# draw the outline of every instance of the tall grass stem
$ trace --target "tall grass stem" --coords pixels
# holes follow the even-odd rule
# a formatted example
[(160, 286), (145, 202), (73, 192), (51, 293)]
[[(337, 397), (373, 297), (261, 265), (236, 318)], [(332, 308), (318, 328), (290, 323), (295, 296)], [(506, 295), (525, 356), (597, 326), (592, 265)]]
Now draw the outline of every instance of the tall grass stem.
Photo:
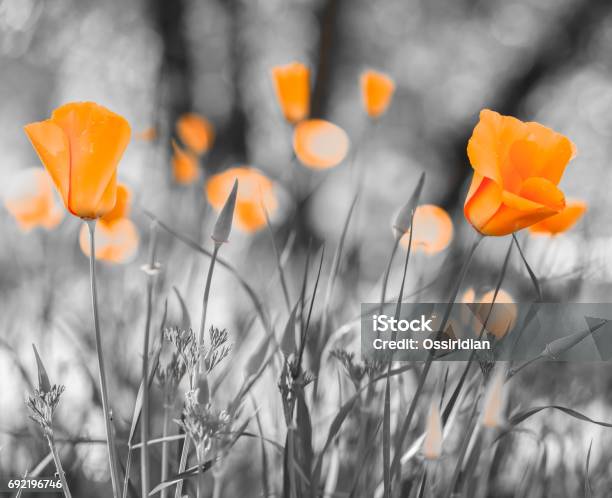
[(59, 478), (62, 484), (62, 490), (65, 498), (72, 498), (71, 492), (70, 492), (66, 478), (56, 445), (52, 434), (46, 434), (47, 441), (52, 455)]

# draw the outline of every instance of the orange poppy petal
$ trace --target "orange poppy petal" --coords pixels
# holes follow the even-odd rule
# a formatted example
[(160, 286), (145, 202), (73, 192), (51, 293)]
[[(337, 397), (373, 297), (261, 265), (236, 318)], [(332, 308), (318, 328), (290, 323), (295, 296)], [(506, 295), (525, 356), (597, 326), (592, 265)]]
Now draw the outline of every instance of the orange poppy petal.
[[(135, 255), (137, 251), (139, 243), (139, 237), (138, 232), (134, 224), (131, 220), (125, 218), (109, 223), (100, 220), (96, 225), (95, 234), (96, 249), (95, 250), (97, 259), (115, 263), (125, 263), (131, 260)], [(89, 232), (87, 226), (83, 224), (79, 236), (79, 244), (82, 251), (86, 256), (90, 257), (90, 249)]]
[(468, 197), (464, 207), (464, 213), (466, 218), (478, 231), (482, 231), (482, 227), (492, 218), (502, 205), (502, 188), (492, 180), (488, 178), (483, 178), (475, 172), (472, 182), (473, 187), (470, 188), (472, 195)]
[(534, 176), (543, 177), (549, 180), (557, 186), (569, 161), (575, 156), (576, 148), (574, 144), (566, 137), (545, 126), (535, 122), (527, 123), (529, 131), (529, 141), (533, 143), (537, 144), (538, 150), (534, 157), (534, 171), (528, 176)]
[[(453, 225), (449, 215), (445, 210), (435, 205), (427, 204), (418, 206), (414, 213), (413, 224), (412, 248), (415, 250), (421, 250), (427, 254), (435, 254), (445, 249), (452, 239), (453, 233)], [(404, 247), (407, 247), (410, 239), (410, 229), (400, 241)]]
[(558, 189), (556, 185), (549, 180), (544, 178), (534, 177), (526, 180), (522, 185), (520, 193), (521, 197), (528, 199), (543, 205), (557, 212), (561, 210), (565, 207), (565, 197), (562, 191)]
[(314, 169), (325, 169), (333, 167), (343, 161), (347, 154), (349, 149), (349, 141), (348, 136), (344, 130), (330, 122), (319, 119), (313, 119), (300, 122), (295, 128), (293, 138), (293, 145), (294, 151), (301, 163)]
[(114, 206), (111, 211), (104, 215), (101, 219), (108, 223), (128, 216), (130, 208), (131, 192), (125, 184), (117, 184), (116, 193), (116, 201)]
[(391, 101), (395, 88), (395, 83), (388, 75), (372, 70), (367, 70), (361, 76), (361, 81), (362, 101), (365, 109), (370, 117), (378, 117), (386, 111)]
[(504, 180), (502, 174), (502, 169), (513, 143), (526, 137), (529, 132), (526, 124), (515, 118), (508, 116), (503, 116), (496, 112), (486, 109), (481, 111), (479, 120), (468, 143), (467, 151), (470, 162), (475, 171), (485, 177), (492, 179), (499, 185), (504, 185)]
[(574, 201), (567, 204), (563, 210), (557, 214), (543, 220), (529, 227), (529, 231), (533, 233), (545, 234), (550, 235), (554, 235), (565, 232), (574, 226), (587, 210), (587, 203), (580, 201)]
[(544, 219), (554, 214), (556, 212), (545, 207), (535, 211), (525, 211), (519, 210), (502, 205), (492, 218), (483, 226), (479, 230), (483, 235), (497, 236), (501, 236), (509, 234), (527, 227)]
[(182, 184), (190, 184), (199, 178), (200, 171), (197, 158), (191, 153), (186, 151), (177, 145), (176, 142), (172, 141), (172, 145), (174, 153), (172, 160), (173, 175), (176, 182)]
[(293, 62), (284, 66), (275, 66), (272, 70), (272, 77), (276, 96), (282, 111), (287, 121), (294, 124), (308, 117), (310, 109), (310, 76), (308, 67), (301, 63), (297, 62)]
[(70, 175), (69, 210), (82, 218), (96, 218), (102, 216), (112, 209), (115, 203), (114, 180), (118, 164), (129, 142), (130, 136), (130, 126), (124, 118), (95, 103), (86, 102), (66, 104), (53, 112), (51, 120), (63, 129), (70, 145)]
[(214, 138), (214, 130), (212, 124), (205, 118), (195, 113), (186, 113), (179, 117), (176, 125), (177, 133), (182, 143), (198, 155), (205, 153), (211, 148)]
[(68, 204), (70, 178), (70, 151), (68, 139), (62, 128), (50, 120), (31, 123), (24, 127), (25, 132), (30, 140), (42, 163), (49, 173), (67, 208)]

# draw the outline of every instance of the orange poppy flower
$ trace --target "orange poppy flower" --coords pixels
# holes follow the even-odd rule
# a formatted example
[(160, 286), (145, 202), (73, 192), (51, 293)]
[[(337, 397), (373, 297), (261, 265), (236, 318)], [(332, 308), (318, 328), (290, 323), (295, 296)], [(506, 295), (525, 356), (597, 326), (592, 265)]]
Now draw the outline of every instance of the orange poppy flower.
[(173, 175), (176, 182), (182, 184), (190, 184), (199, 178), (200, 172), (197, 158), (191, 153), (182, 149), (173, 139), (172, 145), (174, 153), (172, 159)]
[(438, 406), (435, 402), (432, 402), (426, 423), (425, 436), (422, 447), (423, 456), (429, 460), (433, 460), (437, 459), (441, 456), (442, 452), (443, 435), (441, 418)]
[(24, 231), (28, 231), (38, 226), (50, 229), (56, 226), (63, 219), (64, 212), (58, 206), (54, 196), (52, 182), (47, 173), (41, 168), (34, 167), (22, 170), (13, 175), (9, 183), (8, 190), (4, 197), (4, 204), (7, 209), (16, 220), (20, 228)]
[(212, 176), (206, 184), (205, 193), (208, 200), (215, 210), (221, 210), (237, 178), (239, 185), (234, 214), (234, 220), (239, 229), (248, 232), (252, 232), (260, 229), (266, 225), (264, 207), (270, 215), (278, 208), (278, 202), (274, 190), (274, 183), (257, 169), (245, 166), (231, 168), (221, 173)]
[[(449, 215), (443, 208), (430, 204), (425, 204), (417, 207), (414, 213), (413, 222), (414, 231), (412, 238), (412, 250), (420, 250), (427, 254), (434, 254), (440, 252), (446, 248), (452, 239), (453, 235), (453, 225)], [(410, 230), (399, 240), (403, 247), (407, 248), (410, 237)]]
[(587, 203), (580, 201), (574, 201), (568, 203), (564, 209), (561, 212), (535, 224), (529, 227), (529, 232), (536, 234), (540, 234), (553, 236), (567, 231), (574, 226), (587, 210)]
[(395, 89), (395, 84), (392, 78), (383, 73), (372, 70), (368, 70), (363, 72), (360, 79), (361, 83), (362, 102), (367, 113), (371, 118), (376, 118), (385, 113), (392, 99)]
[(24, 127), (26, 133), (59, 192), (67, 209), (76, 216), (86, 219), (97, 219), (114, 208), (116, 197), (116, 169), (130, 138), (130, 126), (124, 118), (95, 103), (90, 102), (68, 103), (52, 112), (51, 119), (29, 124)]
[(308, 117), (310, 110), (310, 75), (308, 67), (301, 63), (297, 62), (293, 62), (283, 66), (275, 66), (272, 70), (272, 75), (276, 96), (282, 111), (287, 121), (294, 124)]
[(299, 123), (295, 128), (293, 138), (293, 146), (295, 154), (303, 165), (315, 169), (326, 169), (337, 165), (345, 159), (349, 149), (349, 140), (348, 136), (344, 130), (332, 123), (321, 119), (311, 119)]
[(180, 116), (176, 124), (177, 133), (183, 144), (196, 154), (201, 155), (207, 152), (212, 146), (214, 139), (214, 129), (211, 123), (205, 118), (195, 113), (187, 113)]
[(475, 334), (479, 334), (485, 320), (487, 320), (487, 332), (499, 339), (503, 338), (507, 332), (511, 330), (516, 322), (518, 310), (516, 305), (511, 295), (503, 289), (499, 289), (492, 310), (490, 304), (493, 300), (494, 290), (491, 290), (478, 297), (473, 289), (469, 288), (462, 296), (460, 301), (464, 303), (483, 303), (476, 309), (475, 313), (479, 320), (475, 322), (465, 317), (465, 323), (472, 323)]
[(497, 236), (506, 235), (534, 224), (562, 211), (565, 206), (565, 196), (557, 186), (567, 165), (575, 154), (575, 146), (568, 138), (538, 123), (526, 122), (488, 110), (480, 112), (480, 119), (469, 141), (467, 151), (474, 173), (463, 211), (468, 221), (482, 234)]
[[(95, 232), (96, 245), (95, 252), (96, 259), (102, 260), (115, 263), (125, 263), (131, 260), (135, 255), (137, 251), (139, 243), (139, 236), (136, 228), (133, 222), (126, 218), (122, 218), (109, 223), (100, 222), (96, 223)], [(79, 240), (79, 244), (81, 249), (86, 256), (90, 257), (90, 244), (88, 227), (84, 223), (80, 229)]]
[(125, 184), (119, 183), (117, 186), (116, 202), (114, 208), (109, 212), (100, 218), (100, 222), (111, 223), (119, 219), (127, 217), (129, 213), (131, 200), (131, 192)]

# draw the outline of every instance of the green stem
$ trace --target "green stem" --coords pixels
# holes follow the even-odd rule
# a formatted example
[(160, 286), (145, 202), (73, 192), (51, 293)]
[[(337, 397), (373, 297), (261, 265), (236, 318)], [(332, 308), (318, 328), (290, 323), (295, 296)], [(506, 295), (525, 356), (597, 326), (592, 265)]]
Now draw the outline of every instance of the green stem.
[[(182, 451), (180, 459), (178, 472), (179, 474), (185, 471), (189, 449), (189, 437), (185, 437)], [(175, 493), (175, 498), (181, 498), (182, 496), (183, 481), (184, 480), (180, 479), (176, 486)]]
[[(169, 442), (165, 440), (162, 444), (161, 469), (161, 482), (166, 482), (168, 475), (168, 448)], [(164, 405), (163, 416), (162, 437), (166, 438), (168, 434), (169, 424), (169, 419), (170, 411), (168, 405)], [(160, 498), (166, 498), (168, 490), (168, 488), (163, 488), (161, 492)]]
[(149, 266), (147, 276), (147, 304), (143, 352), (142, 374), (143, 382), (143, 398), (141, 428), (141, 440), (143, 445), (141, 451), (141, 486), (142, 496), (145, 497), (149, 495), (149, 455), (148, 440), (150, 428), (149, 403), (149, 387), (148, 382), (150, 329), (152, 317), (152, 306), (153, 290), (155, 279), (156, 222), (154, 220), (151, 224), (151, 236), (149, 248)]
[[(202, 348), (204, 341), (204, 336), (205, 330), (207, 309), (208, 305), (211, 285), (214, 268), (218, 252), (221, 244), (215, 242), (214, 248), (209, 266), (204, 292), (202, 312), (201, 322), (198, 339), (198, 346)], [(205, 369), (203, 356), (200, 368), (200, 373)], [(197, 368), (194, 372), (194, 375), (197, 375)], [(196, 385), (196, 379), (194, 379), (193, 385)]]
[(57, 449), (52, 434), (46, 434), (47, 441), (55, 464), (58, 475), (62, 484), (62, 490), (64, 494), (65, 498), (72, 498), (65, 475)]
[(96, 275), (95, 270), (95, 232), (96, 220), (85, 220), (89, 229), (90, 241), (90, 273), (92, 304), (95, 334), (96, 348), (99, 370), (99, 377), (102, 405), (105, 423), (105, 433), (107, 441), (111, 482), (113, 490), (113, 497), (119, 498), (120, 494), (116, 447), (115, 446), (112, 422), (112, 413), (109, 406), (107, 385), (106, 380), (98, 312), (98, 305)]

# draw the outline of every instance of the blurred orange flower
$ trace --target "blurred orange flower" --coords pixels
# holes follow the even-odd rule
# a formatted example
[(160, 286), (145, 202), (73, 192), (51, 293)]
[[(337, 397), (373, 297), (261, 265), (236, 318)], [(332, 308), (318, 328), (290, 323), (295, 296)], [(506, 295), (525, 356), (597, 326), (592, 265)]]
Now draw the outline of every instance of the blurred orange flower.
[[(487, 320), (487, 332), (492, 334), (498, 339), (503, 338), (507, 332), (511, 330), (515, 325), (518, 311), (517, 307), (511, 295), (503, 289), (500, 288), (495, 299), (495, 304), (491, 306), (495, 292), (491, 290), (478, 297), (472, 287), (465, 291), (460, 300), (463, 303), (482, 303), (483, 305), (475, 309), (475, 313), (480, 320), (473, 324), (474, 333), (479, 334), (485, 320)], [(469, 321), (466, 316), (466, 324)]]
[(273, 67), (272, 72), (272, 77), (277, 99), (284, 115), (287, 121), (294, 124), (308, 117), (310, 110), (310, 73), (308, 67), (301, 63), (297, 62), (293, 62), (286, 65)]
[(365, 109), (369, 117), (376, 118), (385, 113), (392, 99), (395, 89), (395, 84), (392, 78), (383, 73), (372, 70), (368, 70), (362, 73), (360, 80), (361, 84), (362, 100)]
[(176, 182), (182, 184), (190, 184), (199, 178), (200, 172), (197, 158), (190, 152), (183, 149), (173, 140), (172, 142), (172, 146), (174, 153), (172, 159), (173, 175)]
[[(427, 254), (434, 254), (443, 251), (448, 245), (452, 239), (453, 235), (453, 225), (449, 215), (443, 208), (430, 204), (425, 204), (417, 207), (414, 213), (413, 222), (414, 231), (412, 238), (412, 250), (420, 250)], [(403, 247), (407, 248), (410, 237), (410, 230), (399, 240)]]
[(18, 171), (12, 176), (4, 196), (4, 205), (17, 222), (22, 231), (28, 231), (38, 226), (50, 229), (58, 225), (65, 212), (58, 206), (54, 196), (52, 181), (43, 168), (33, 167)]
[(208, 200), (215, 210), (221, 210), (237, 178), (239, 185), (234, 214), (234, 220), (239, 229), (248, 232), (253, 232), (265, 226), (266, 222), (264, 206), (270, 215), (277, 209), (278, 203), (273, 182), (257, 169), (246, 166), (242, 167), (234, 167), (212, 176), (206, 184), (205, 193)]
[(557, 186), (567, 165), (575, 154), (575, 146), (568, 138), (538, 123), (526, 122), (485, 109), (480, 114), (480, 120), (474, 130), (467, 149), (470, 162), (475, 171), (463, 210), (467, 219), (481, 234), (496, 236), (506, 235), (534, 224), (562, 211), (565, 206), (564, 194)]
[(319, 119), (311, 119), (299, 123), (295, 128), (293, 138), (293, 147), (296, 155), (302, 164), (314, 169), (326, 169), (337, 165), (345, 159), (349, 149), (349, 138), (345, 131), (333, 123)]
[(211, 123), (205, 118), (195, 113), (187, 113), (180, 116), (176, 124), (176, 128), (178, 136), (183, 144), (196, 154), (201, 155), (207, 152), (212, 146), (214, 139), (214, 129)]
[[(96, 243), (95, 255), (96, 259), (102, 260), (115, 263), (125, 263), (131, 260), (137, 252), (139, 241), (139, 236), (136, 228), (133, 222), (126, 218), (122, 218), (110, 223), (96, 223), (95, 231)], [(84, 223), (80, 229), (79, 240), (79, 244), (81, 249), (86, 256), (90, 257), (89, 235), (88, 228)]]
[(50, 119), (26, 125), (24, 129), (41, 160), (51, 177), (60, 194), (67, 209), (73, 214), (85, 219), (96, 219), (113, 209), (116, 199), (116, 169), (130, 138), (130, 126), (124, 118), (95, 103), (89, 102), (79, 102), (64, 105), (54, 111)]
[(442, 452), (443, 435), (441, 418), (438, 406), (435, 402), (432, 401), (426, 423), (425, 436), (422, 447), (423, 456), (429, 460), (433, 460), (437, 459), (441, 456)]
[(552, 216), (529, 227), (529, 232), (536, 234), (540, 234), (553, 236), (567, 231), (574, 226), (587, 210), (587, 204), (582, 201), (573, 201), (568, 203), (562, 211), (557, 214)]
[(157, 137), (157, 132), (156, 128), (151, 126), (141, 131), (134, 134), (134, 138), (138, 140), (147, 141), (154, 141)]
[[(96, 259), (117, 263), (124, 263), (132, 259), (136, 252), (139, 244), (139, 237), (138, 232), (133, 222), (127, 218), (130, 210), (131, 192), (127, 186), (120, 183), (117, 187), (117, 201), (114, 209), (99, 219), (96, 225)], [(84, 224), (81, 228), (79, 239), (80, 246), (84, 254), (89, 257), (90, 251), (88, 227)]]

